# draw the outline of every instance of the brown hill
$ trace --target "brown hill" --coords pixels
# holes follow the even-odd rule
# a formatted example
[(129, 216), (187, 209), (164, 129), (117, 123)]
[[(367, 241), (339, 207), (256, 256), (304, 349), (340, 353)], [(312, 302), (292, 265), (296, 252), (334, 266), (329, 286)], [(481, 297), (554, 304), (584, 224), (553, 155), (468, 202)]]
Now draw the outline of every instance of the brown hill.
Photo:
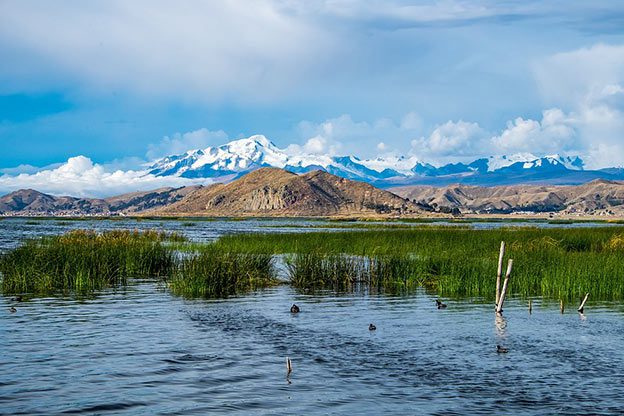
[(67, 196), (53, 196), (30, 189), (15, 191), (0, 198), (0, 215), (22, 215), (26, 216), (57, 215), (101, 215), (132, 214), (172, 203), (177, 201), (198, 188), (196, 187), (184, 187), (182, 188), (163, 188), (151, 191), (130, 193), (104, 199), (90, 198), (79, 198)]
[(580, 213), (589, 215), (602, 214), (624, 215), (624, 182), (596, 180), (583, 185), (569, 186), (548, 186), (522, 185), (487, 187), (456, 185), (439, 188), (427, 186), (411, 186), (392, 188), (391, 191), (414, 202), (430, 206), (435, 209), (446, 208), (458, 208), (463, 212), (488, 213), (506, 213), (523, 211), (538, 212), (560, 212), (568, 214)]
[(196, 190), (178, 202), (154, 211), (153, 214), (231, 216), (345, 216), (396, 215), (419, 212), (416, 205), (398, 196), (365, 183), (346, 179), (321, 171), (317, 171), (299, 175), (275, 168), (262, 168), (246, 175), (239, 179), (227, 184), (218, 184)]

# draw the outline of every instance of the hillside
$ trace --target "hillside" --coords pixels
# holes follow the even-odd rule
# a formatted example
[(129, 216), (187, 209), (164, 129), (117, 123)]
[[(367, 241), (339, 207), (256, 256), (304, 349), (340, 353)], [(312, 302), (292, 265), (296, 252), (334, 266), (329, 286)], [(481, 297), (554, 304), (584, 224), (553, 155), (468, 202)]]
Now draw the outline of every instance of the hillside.
[(194, 191), (197, 187), (184, 187), (182, 188), (163, 188), (146, 192), (129, 193), (105, 199), (87, 198), (79, 198), (68, 196), (53, 196), (29, 189), (16, 191), (0, 198), (0, 215), (21, 215), (25, 216), (60, 215), (107, 215), (132, 214), (170, 204), (181, 199), (188, 194)]
[(418, 207), (398, 196), (365, 183), (350, 180), (333, 175), (323, 171), (315, 171), (300, 175), (275, 168), (261, 168), (227, 184), (218, 184), (196, 190), (174, 204), (152, 211), (157, 214), (185, 214), (223, 216), (238, 215), (261, 216), (303, 216), (396, 215), (420, 212)]
[(485, 187), (456, 185), (439, 188), (428, 186), (409, 186), (392, 188), (391, 191), (414, 202), (430, 206), (438, 211), (442, 206), (447, 209), (458, 208), (463, 212), (486, 213), (506, 213), (526, 211), (535, 212), (559, 212), (567, 214), (610, 215), (624, 215), (624, 182), (600, 180), (596, 180), (583, 185), (571, 186), (545, 186), (523, 185)]

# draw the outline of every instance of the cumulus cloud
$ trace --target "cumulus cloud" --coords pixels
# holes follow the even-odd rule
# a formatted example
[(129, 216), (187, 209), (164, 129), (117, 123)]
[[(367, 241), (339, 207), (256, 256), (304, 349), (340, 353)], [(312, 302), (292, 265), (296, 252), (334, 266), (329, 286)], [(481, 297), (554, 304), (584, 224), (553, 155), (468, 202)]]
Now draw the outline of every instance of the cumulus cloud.
[(228, 140), (228, 135), (223, 131), (211, 131), (205, 128), (200, 129), (184, 133), (176, 133), (171, 136), (165, 136), (160, 142), (149, 145), (146, 155), (149, 160), (153, 160), (164, 156), (181, 154), (189, 150), (202, 149), (211, 146), (223, 144)]
[(556, 54), (534, 64), (534, 73), (541, 93), (545, 101), (567, 112), (565, 124), (572, 127), (576, 132), (575, 146), (586, 159), (589, 167), (624, 166), (624, 45), (614, 45), (598, 44), (591, 47)]
[(554, 108), (544, 111), (541, 122), (535, 120), (519, 117), (507, 123), (507, 127), (499, 135), (492, 137), (491, 142), (494, 148), (501, 153), (530, 152), (537, 154), (554, 153), (566, 153), (577, 150), (577, 133), (575, 127), (578, 121), (565, 114), (562, 110)]
[(209, 182), (209, 180), (193, 180), (176, 177), (158, 177), (139, 171), (124, 171), (120, 170), (108, 171), (101, 165), (93, 163), (90, 159), (84, 156), (77, 156), (68, 159), (66, 162), (55, 168), (42, 170), (34, 173), (21, 173), (17, 175), (0, 175), (0, 192), (6, 193), (21, 189), (35, 189), (39, 191), (56, 195), (67, 195), (83, 197), (100, 197), (144, 190), (149, 190), (166, 186), (177, 187)]
[(482, 145), (487, 133), (476, 123), (461, 121), (449, 121), (441, 125), (436, 126), (428, 137), (421, 137), (411, 141), (411, 153), (416, 156), (422, 159), (438, 163), (461, 160), (481, 154), (484, 149)]
[(377, 155), (377, 151), (389, 152), (393, 153), (408, 146), (410, 138), (418, 136), (422, 129), (422, 124), (419, 116), (414, 113), (408, 113), (397, 122), (389, 118), (381, 118), (372, 122), (362, 121), (355, 121), (350, 115), (346, 114), (317, 123), (304, 121), (297, 126), (298, 134), (304, 141), (303, 145), (294, 144), (289, 147), (290, 151), (308, 151), (312, 153), (323, 153), (332, 155), (345, 154), (352, 154), (364, 157), (373, 157)]

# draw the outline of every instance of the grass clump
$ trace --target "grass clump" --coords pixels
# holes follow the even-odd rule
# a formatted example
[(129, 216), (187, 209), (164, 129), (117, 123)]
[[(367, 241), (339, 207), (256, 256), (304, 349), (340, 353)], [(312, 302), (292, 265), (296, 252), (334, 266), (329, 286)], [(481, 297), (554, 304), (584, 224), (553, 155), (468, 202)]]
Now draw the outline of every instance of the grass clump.
[[(306, 288), (347, 288), (357, 282), (368, 282), (372, 285), (391, 286), (397, 282), (422, 285), (437, 292), (440, 296), (455, 297), (480, 297), (491, 301), (495, 294), (495, 279), (500, 241), (507, 241), (507, 258), (514, 258), (514, 269), (510, 283), (510, 293), (521, 297), (540, 296), (556, 299), (577, 300), (590, 291), (593, 300), (624, 300), (624, 227), (558, 228), (514, 227), (491, 229), (476, 229), (430, 226), (409, 229), (387, 229), (289, 234), (287, 238), (278, 234), (232, 235), (223, 237), (214, 244), (222, 250), (253, 253), (291, 254), (293, 258), (290, 272), (294, 286)], [(379, 264), (383, 271), (378, 279), (369, 269), (372, 264)]]
[(63, 235), (28, 240), (20, 247), (3, 255), (0, 259), (1, 287), (4, 294), (23, 293), (46, 294), (71, 291), (82, 292), (95, 290), (110, 286), (124, 285), (129, 277), (155, 277), (169, 274), (174, 265), (173, 251), (163, 243), (169, 239), (180, 240), (182, 236), (153, 231), (142, 232), (117, 230), (100, 233), (84, 230), (76, 230)]
[(291, 256), (287, 261), (287, 266), (291, 284), (298, 288), (313, 290), (330, 288), (337, 291), (357, 290), (362, 287), (381, 289), (401, 289), (418, 283), (413, 277), (412, 262), (398, 256), (359, 256), (340, 254), (298, 253)]
[(237, 253), (218, 251), (209, 247), (200, 252), (191, 255), (181, 261), (174, 276), (168, 284), (174, 294), (190, 298), (225, 298), (239, 293), (266, 287), (276, 283), (275, 272), (273, 265), (273, 256), (269, 254)]

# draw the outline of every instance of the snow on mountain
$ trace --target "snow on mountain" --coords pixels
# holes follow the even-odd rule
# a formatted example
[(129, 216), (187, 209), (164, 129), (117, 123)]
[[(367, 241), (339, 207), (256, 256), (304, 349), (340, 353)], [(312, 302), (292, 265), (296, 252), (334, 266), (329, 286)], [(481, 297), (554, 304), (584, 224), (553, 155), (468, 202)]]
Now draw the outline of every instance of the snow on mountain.
[(494, 172), (513, 165), (517, 163), (522, 163), (523, 169), (529, 169), (543, 167), (547, 165), (554, 166), (561, 166), (570, 170), (582, 170), (584, 166), (584, 162), (577, 156), (562, 156), (557, 154), (540, 157), (530, 153), (518, 153), (513, 155), (491, 156), (487, 159), (488, 165), (487, 172)]
[(356, 158), (359, 163), (370, 169), (381, 173), (385, 170), (393, 170), (399, 173), (407, 176), (413, 173), (412, 169), (419, 163), (419, 159), (415, 157), (395, 156), (391, 155), (384, 157), (379, 157), (374, 159), (364, 160), (360, 160)]
[(375, 159), (360, 159), (354, 156), (335, 156), (300, 153), (293, 153), (292, 149), (280, 149), (263, 135), (255, 135), (248, 138), (235, 140), (220, 146), (191, 150), (179, 155), (170, 156), (154, 161), (147, 169), (148, 173), (157, 176), (177, 176), (185, 178), (234, 178), (257, 168), (269, 166), (282, 168), (298, 173), (319, 169), (350, 179), (360, 180), (373, 183), (398, 182), (406, 182), (428, 178), (445, 178), (449, 180), (467, 178), (486, 178), (490, 181), (495, 181), (497, 177), (504, 179), (504, 175), (523, 176), (537, 171), (541, 177), (553, 173), (583, 170), (583, 161), (577, 157), (554, 155), (539, 157), (530, 153), (521, 153), (509, 155), (493, 156), (476, 160), (468, 164), (458, 163), (436, 166), (420, 161), (417, 157), (391, 156), (379, 157)]

